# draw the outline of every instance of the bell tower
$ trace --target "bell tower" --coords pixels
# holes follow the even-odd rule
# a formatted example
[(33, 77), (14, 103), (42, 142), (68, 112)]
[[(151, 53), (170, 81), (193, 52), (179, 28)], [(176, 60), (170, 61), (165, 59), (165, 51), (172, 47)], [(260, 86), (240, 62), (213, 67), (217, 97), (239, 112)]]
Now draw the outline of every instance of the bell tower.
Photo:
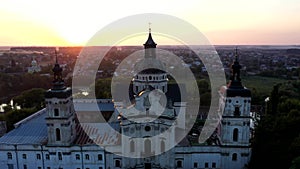
[(222, 149), (222, 168), (234, 169), (235, 168), (242, 168), (249, 162), (251, 149), (250, 148), (250, 122), (251, 118), (250, 114), (251, 100), (251, 91), (242, 85), (240, 74), (241, 65), (239, 63), (238, 52), (236, 48), (235, 53), (235, 60), (231, 67), (231, 74), (230, 81), (228, 86), (223, 86), (220, 91), (220, 109), (224, 110), (220, 126), (220, 134)]
[(46, 120), (48, 133), (48, 145), (53, 146), (68, 146), (72, 144), (76, 136), (75, 129), (75, 114), (72, 99), (72, 93), (71, 88), (65, 86), (64, 81), (62, 77), (62, 69), (58, 63), (57, 56), (57, 50), (55, 51), (56, 57), (56, 62), (54, 67), (52, 70), (54, 75), (52, 88), (47, 91), (45, 95), (45, 98), (47, 114)]

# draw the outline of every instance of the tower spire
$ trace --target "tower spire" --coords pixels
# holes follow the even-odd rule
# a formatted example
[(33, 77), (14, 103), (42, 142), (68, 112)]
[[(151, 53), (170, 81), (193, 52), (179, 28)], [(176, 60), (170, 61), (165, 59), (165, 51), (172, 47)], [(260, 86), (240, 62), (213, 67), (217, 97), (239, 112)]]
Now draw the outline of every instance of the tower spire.
[(58, 56), (57, 51), (58, 53), (59, 49), (60, 48), (56, 47), (55, 52), (56, 62), (54, 63), (58, 64)]
[(151, 34), (151, 24), (149, 21), (149, 32), (147, 41), (143, 44), (144, 46), (145, 54), (145, 58), (156, 58), (156, 53), (155, 49), (157, 44), (154, 41)]
[(149, 33), (151, 33), (151, 22), (147, 23), (149, 24)]
[(59, 90), (67, 88), (64, 85), (64, 81), (62, 77), (62, 69), (59, 64), (58, 61), (58, 56), (57, 51), (58, 53), (58, 48), (56, 48), (55, 51), (56, 58), (56, 62), (52, 70), (54, 75), (53, 80), (53, 89), (57, 89)]
[(229, 84), (229, 87), (232, 88), (242, 87), (242, 85), (240, 75), (241, 65), (239, 64), (239, 60), (238, 49), (236, 46), (235, 53), (235, 58), (234, 62), (231, 66), (231, 75), (230, 80), (231, 80)]

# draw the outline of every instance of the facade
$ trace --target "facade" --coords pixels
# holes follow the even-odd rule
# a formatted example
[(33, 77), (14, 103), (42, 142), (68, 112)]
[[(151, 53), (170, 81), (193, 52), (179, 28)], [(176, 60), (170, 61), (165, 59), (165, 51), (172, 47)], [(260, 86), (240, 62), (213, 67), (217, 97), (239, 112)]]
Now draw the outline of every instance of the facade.
[[(130, 169), (136, 168), (143, 169), (155, 169), (192, 168), (203, 169), (208, 168), (231, 169), (241, 169), (246, 168), (251, 156), (250, 133), (250, 118), (251, 92), (242, 85), (240, 75), (240, 68), (237, 51), (235, 60), (231, 67), (232, 73), (229, 85), (221, 87), (219, 92), (220, 96), (219, 100), (220, 110), (224, 109), (220, 123), (212, 137), (213, 144), (192, 145), (187, 137), (182, 140), (176, 140), (178, 134), (185, 129), (185, 118), (179, 114), (186, 114), (185, 108), (187, 103), (183, 102), (174, 95), (178, 92), (178, 86), (168, 84), (168, 74), (163, 69), (164, 64), (155, 60), (156, 54), (156, 45), (150, 31), (148, 39), (144, 45), (145, 51), (145, 59), (136, 65), (137, 70), (141, 70), (144, 64), (152, 64), (153, 68), (138, 71), (132, 82), (131, 91), (132, 105), (128, 106), (120, 100), (101, 99), (95, 100), (73, 99), (71, 89), (65, 86), (62, 76), (62, 69), (57, 61), (53, 69), (54, 74), (53, 87), (46, 92), (46, 108), (41, 110), (19, 122), (15, 124), (15, 129), (0, 138), (0, 164), (3, 169), (111, 169), (119, 168)], [(93, 119), (97, 112), (97, 107), (93, 107), (95, 103), (104, 115), (106, 121), (95, 121), (91, 124), (78, 123), (83, 119)], [(161, 101), (165, 103), (166, 107), (162, 112), (159, 105), (154, 105)], [(175, 129), (171, 127), (177, 118), (182, 119)], [(108, 122), (115, 130), (106, 130), (103, 126)], [(106, 151), (97, 144), (100, 144), (110, 147), (110, 151)], [(153, 137), (167, 130), (171, 130), (160, 137)], [(166, 96), (164, 100), (160, 100), (162, 94)], [(169, 148), (178, 143), (175, 147)]]

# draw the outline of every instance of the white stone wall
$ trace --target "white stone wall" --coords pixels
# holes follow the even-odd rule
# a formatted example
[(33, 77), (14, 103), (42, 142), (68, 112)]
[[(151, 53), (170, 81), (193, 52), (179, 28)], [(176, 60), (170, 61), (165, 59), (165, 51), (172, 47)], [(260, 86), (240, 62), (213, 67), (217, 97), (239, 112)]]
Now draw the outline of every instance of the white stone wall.
[[(14, 169), (18, 168), (23, 169), (25, 164), (28, 169), (39, 169), (39, 167), (42, 169), (57, 169), (61, 168), (66, 169), (78, 169), (76, 168), (85, 169), (89, 168), (92, 169), (98, 169), (102, 167), (104, 169), (105, 165), (105, 154), (103, 149), (96, 145), (85, 146), (81, 147), (80, 146), (64, 147), (51, 147), (35, 145), (19, 145), (15, 146), (11, 145), (1, 145), (0, 158), (0, 163), (1, 169), (9, 169), (7, 165), (12, 164)], [(12, 153), (12, 159), (8, 159), (7, 153)], [(80, 155), (80, 159), (76, 159), (76, 154)], [(102, 155), (102, 160), (98, 159), (98, 155)], [(61, 153), (61, 158), (59, 158), (59, 153)], [(85, 156), (88, 155), (88, 158)]]

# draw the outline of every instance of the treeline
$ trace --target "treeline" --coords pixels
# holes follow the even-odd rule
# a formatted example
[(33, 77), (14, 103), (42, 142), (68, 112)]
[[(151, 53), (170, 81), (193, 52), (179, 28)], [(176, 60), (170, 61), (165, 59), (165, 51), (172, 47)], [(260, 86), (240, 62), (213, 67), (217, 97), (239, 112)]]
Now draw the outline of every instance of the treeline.
[(253, 147), (252, 158), (250, 164), (250, 169), (267, 168), (288, 168), (292, 169), (299, 168), (300, 164), (300, 80), (296, 81), (290, 81), (280, 84), (275, 85), (270, 95), (270, 101), (266, 103), (266, 107), (265, 114), (262, 114), (255, 129), (255, 135), (252, 143)]
[[(45, 107), (44, 102), (44, 96), (45, 90), (40, 88), (32, 88), (34, 89), (27, 90), (23, 92), (19, 95), (13, 98), (14, 102), (14, 104), (11, 108), (11, 106), (6, 106), (5, 109), (5, 113), (0, 115), (0, 120), (2, 121), (6, 121), (7, 129), (7, 131), (14, 129), (14, 124), (41, 109)], [(21, 106), (21, 110), (16, 108), (17, 106)]]

